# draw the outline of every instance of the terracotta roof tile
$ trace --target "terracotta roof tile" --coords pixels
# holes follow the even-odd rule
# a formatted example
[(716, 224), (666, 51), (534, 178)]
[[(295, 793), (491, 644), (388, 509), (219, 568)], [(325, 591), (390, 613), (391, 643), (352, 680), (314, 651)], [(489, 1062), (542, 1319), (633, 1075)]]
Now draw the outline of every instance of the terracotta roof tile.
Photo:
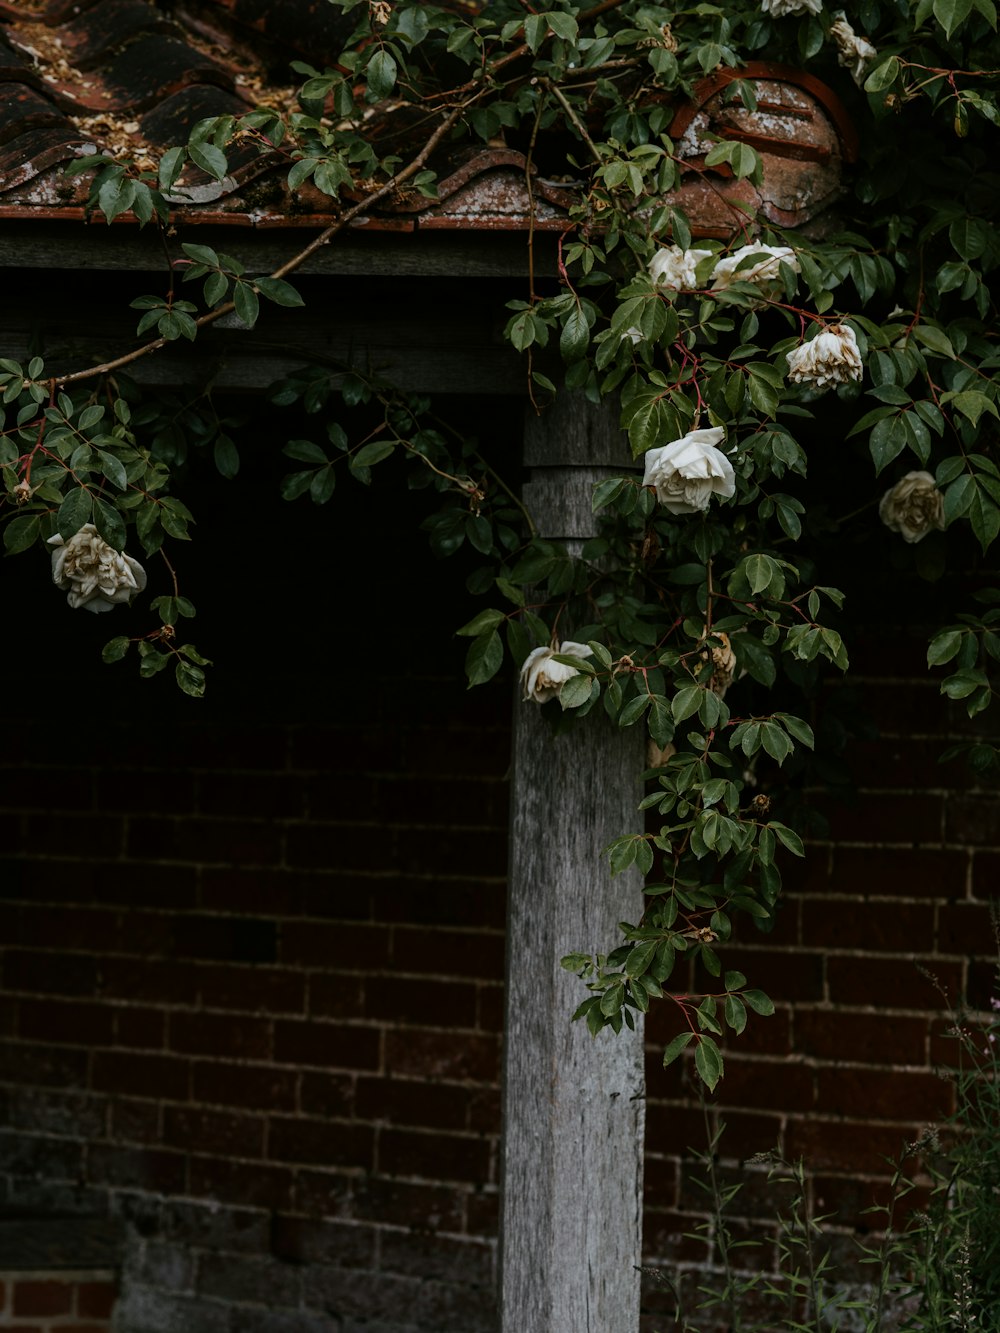
[[(288, 62), (303, 54), (317, 68), (333, 62), (355, 21), (323, 0), (99, 0), (0, 0), (0, 217), (35, 216), (80, 218), (88, 194), (86, 178), (62, 175), (62, 165), (82, 153), (101, 152), (151, 165), (162, 148), (186, 141), (190, 129), (202, 118), (243, 114), (265, 96), (293, 108), (297, 82)], [(764, 66), (753, 68), (763, 109), (756, 119), (724, 101), (729, 71), (704, 81), (691, 104), (677, 111), (675, 138), (682, 136), (692, 169), (676, 200), (690, 209), (696, 235), (725, 235), (742, 216), (724, 202), (751, 204), (778, 225), (797, 225), (837, 197), (842, 161), (851, 159), (851, 128), (830, 91), (800, 72)], [(441, 147), (428, 164), (439, 174), (437, 202), (405, 189), (354, 224), (368, 228), (526, 228), (533, 200), (537, 229), (564, 230), (577, 195), (572, 182), (551, 182), (534, 175), (529, 195), (526, 158), (512, 147)], [(221, 183), (189, 166), (170, 202), (191, 221), (283, 226), (328, 221), (337, 206), (308, 182), (292, 196), (286, 185), (288, 160), (278, 152), (260, 154), (251, 144), (231, 150), (229, 173)], [(700, 144), (708, 127), (715, 133), (750, 141), (765, 157), (765, 186), (760, 191), (704, 167)], [(368, 129), (380, 155), (394, 149), (405, 159), (425, 141), (435, 122), (424, 111), (397, 109), (373, 114)]]

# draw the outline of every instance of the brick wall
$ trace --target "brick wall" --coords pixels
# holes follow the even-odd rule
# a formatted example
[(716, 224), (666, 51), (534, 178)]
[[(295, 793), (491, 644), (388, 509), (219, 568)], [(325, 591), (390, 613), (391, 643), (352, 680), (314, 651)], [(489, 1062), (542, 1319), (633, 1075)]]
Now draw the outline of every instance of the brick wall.
[[(732, 1212), (738, 1237), (756, 1231), (773, 1236), (777, 1208), (789, 1202), (784, 1192), (766, 1185), (767, 1168), (747, 1169), (740, 1162), (777, 1147), (789, 1160), (803, 1158), (810, 1172), (809, 1202), (817, 1215), (831, 1215), (828, 1227), (843, 1277), (863, 1282), (865, 1271), (854, 1264), (855, 1240), (867, 1238), (875, 1224), (864, 1211), (884, 1199), (889, 1160), (952, 1110), (952, 1088), (937, 1071), (955, 1057), (954, 1042), (945, 1038), (948, 1005), (965, 997), (985, 1009), (995, 981), (997, 956), (988, 904), (995, 892), (1000, 823), (995, 791), (978, 789), (961, 761), (942, 766), (937, 759), (948, 744), (970, 733), (964, 711), (944, 701), (923, 667), (927, 641), (914, 631), (885, 636), (855, 635), (852, 672), (843, 688), (856, 688), (869, 717), (869, 736), (851, 743), (847, 755), (857, 783), (857, 799), (847, 804), (812, 793), (830, 826), (811, 837), (804, 862), (784, 862), (785, 900), (776, 930), (769, 937), (746, 932), (731, 962), (768, 990), (778, 1007), (771, 1019), (753, 1018), (743, 1036), (728, 1043), (725, 1078), (710, 1103), (710, 1126), (726, 1125), (719, 1152), (722, 1183), (743, 1185)], [(691, 1237), (709, 1216), (704, 1171), (677, 1149), (680, 1143), (706, 1148), (705, 1118), (682, 1065), (663, 1071), (653, 1045), (648, 1075), (646, 1252), (649, 1269), (685, 1273), (692, 1294), (709, 1255), (708, 1243)], [(656, 1270), (647, 1274), (647, 1333), (668, 1328), (674, 1300)], [(766, 1269), (776, 1258), (768, 1246), (746, 1257), (750, 1268)], [(646, 1032), (666, 1038), (666, 1011), (657, 1005)], [(704, 1328), (729, 1326), (705, 1317)]]
[[(45, 556), (21, 557), (5, 585), (7, 624), (20, 627), (4, 653), (0, 906), (0, 1217), (111, 1216), (125, 1226), (116, 1333), (476, 1333), (493, 1327), (510, 680), (468, 694), (460, 681), (465, 571), (426, 558), (389, 491), (356, 489), (329, 513), (277, 510), (261, 491), (259, 514), (229, 516), (224, 490), (215, 498), (221, 529), (199, 542), (193, 595), (204, 623), (195, 640), (218, 663), (209, 700), (175, 698), (166, 682), (133, 680), (134, 662), (103, 669), (93, 658), (121, 621), (69, 612), (48, 584)], [(994, 799), (936, 761), (945, 736), (960, 728), (923, 675), (917, 638), (886, 664), (875, 650), (854, 660), (882, 736), (853, 747), (862, 794), (854, 807), (829, 806), (830, 832), (813, 838), (805, 864), (788, 867), (788, 902), (773, 936), (747, 935), (739, 957), (779, 1003), (732, 1047), (717, 1105), (727, 1124), (725, 1163), (781, 1143), (813, 1164), (815, 1202), (851, 1233), (898, 1144), (948, 1108), (938, 1078), (942, 1000), (913, 964), (921, 959), (952, 992), (986, 996), (992, 957), (985, 902), (1000, 855)], [(705, 1216), (686, 1149), (705, 1141), (701, 1115), (678, 1071), (659, 1068), (665, 1011), (656, 1005), (650, 1019), (646, 1248), (650, 1267), (698, 1264), (705, 1247), (684, 1238)], [(671, 1305), (651, 1278), (645, 1331), (666, 1333)], [(383, 552), (402, 532), (414, 557), (388, 577)], [(766, 1190), (747, 1193), (747, 1220), (770, 1216)], [(433, 612), (424, 632), (413, 611)]]
[(115, 1296), (115, 1275), (109, 1271), (87, 1269), (79, 1271), (23, 1271), (13, 1274), (0, 1271), (0, 1328), (9, 1333), (110, 1333), (110, 1318)]

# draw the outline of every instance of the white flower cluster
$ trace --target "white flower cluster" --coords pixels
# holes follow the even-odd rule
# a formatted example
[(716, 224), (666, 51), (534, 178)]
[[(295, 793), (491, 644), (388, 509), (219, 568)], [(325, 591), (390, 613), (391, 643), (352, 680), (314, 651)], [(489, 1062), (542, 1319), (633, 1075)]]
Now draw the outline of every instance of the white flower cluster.
[(522, 666), (520, 676), (523, 699), (543, 703), (557, 696), (565, 682), (580, 673), (576, 667), (553, 660), (556, 654), (581, 658), (592, 656), (592, 651), (588, 645), (566, 640), (557, 647), (537, 648), (529, 653)]
[(800, 265), (793, 249), (789, 247), (776, 247), (756, 242), (742, 247), (718, 261), (713, 272), (713, 289), (724, 290), (737, 281), (754, 283), (768, 296), (777, 295), (782, 289), (780, 266), (783, 262), (795, 273), (800, 272)]
[(99, 536), (94, 524), (86, 524), (66, 542), (58, 533), (49, 539), (49, 544), (55, 548), (52, 553), (52, 578), (57, 587), (68, 593), (67, 599), (71, 608), (85, 608), (94, 613), (109, 611), (114, 605), (127, 604), (135, 593), (146, 586), (146, 575), (142, 565), (123, 552), (119, 553)]
[[(731, 254), (717, 260), (709, 277), (714, 290), (724, 290), (737, 281), (754, 283), (767, 295), (775, 294), (781, 287), (780, 263), (785, 262), (794, 273), (800, 270), (794, 250), (789, 247), (775, 247), (756, 242), (740, 248)], [(698, 248), (685, 249), (672, 245), (660, 249), (650, 262), (649, 273), (656, 285), (677, 292), (696, 290), (696, 269), (699, 262), (710, 257), (713, 251)]]
[(811, 384), (822, 391), (837, 384), (860, 380), (863, 374), (863, 365), (854, 330), (848, 325), (834, 324), (827, 327), (809, 341), (802, 343), (787, 354), (788, 378), (790, 382)]
[(718, 447), (724, 437), (723, 427), (711, 427), (690, 432), (681, 438), (664, 446), (651, 449), (645, 454), (643, 486), (654, 486), (659, 501), (672, 514), (686, 514), (706, 511), (713, 495), (729, 498), (735, 493), (735, 474), (731, 462)]
[(704, 249), (683, 249), (675, 245), (659, 249), (649, 264), (649, 273), (656, 285), (675, 291), (690, 291), (696, 288), (696, 267), (700, 261), (709, 257), (712, 251)]

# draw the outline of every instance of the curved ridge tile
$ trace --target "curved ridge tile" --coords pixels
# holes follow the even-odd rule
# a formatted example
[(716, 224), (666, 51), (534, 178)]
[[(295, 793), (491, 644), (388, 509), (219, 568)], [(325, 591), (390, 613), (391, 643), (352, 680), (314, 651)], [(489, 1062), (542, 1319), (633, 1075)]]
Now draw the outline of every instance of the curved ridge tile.
[(88, 71), (107, 61), (110, 53), (142, 34), (157, 33), (181, 37), (181, 30), (171, 18), (148, 0), (98, 0), (92, 7), (66, 23), (50, 29), (52, 40), (60, 46), (66, 58), (77, 69)]
[(1, 82), (0, 87), (0, 144), (9, 143), (28, 131), (42, 128), (59, 130), (64, 133), (67, 139), (75, 137), (74, 128), (65, 115), (50, 102), (27, 84), (19, 82)]
[[(76, 159), (81, 146), (89, 141), (79, 138), (72, 141), (55, 129), (41, 128), (26, 133), (0, 146), (0, 199), (4, 198), (5, 192), (13, 190), (61, 163)], [(65, 193), (74, 197), (78, 192), (75, 185)], [(45, 198), (54, 192), (46, 187)], [(56, 184), (55, 193), (61, 193)]]

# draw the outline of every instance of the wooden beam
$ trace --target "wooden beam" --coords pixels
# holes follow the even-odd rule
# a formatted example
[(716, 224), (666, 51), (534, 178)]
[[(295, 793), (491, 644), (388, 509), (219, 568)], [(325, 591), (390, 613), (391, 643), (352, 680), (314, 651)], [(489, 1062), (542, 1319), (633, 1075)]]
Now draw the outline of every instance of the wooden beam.
[[(619, 729), (600, 710), (556, 738), (537, 704), (518, 701), (515, 714), (509, 888), (501, 1250), (501, 1333), (633, 1333), (639, 1326), (644, 1089), (641, 1015), (633, 1032), (604, 1030), (596, 1039), (570, 1015), (588, 992), (574, 975), (560, 968), (559, 958), (570, 951), (606, 951), (618, 939), (618, 922), (641, 914), (641, 882), (635, 871), (611, 880), (600, 850), (613, 836), (637, 827), (644, 742), (640, 728)], [(595, 530), (590, 497), (593, 482), (629, 464), (626, 444), (611, 411), (564, 392), (546, 416), (528, 423), (525, 460), (534, 470), (523, 496), (543, 535), (577, 548)], [(560, 631), (572, 639), (571, 624)]]

